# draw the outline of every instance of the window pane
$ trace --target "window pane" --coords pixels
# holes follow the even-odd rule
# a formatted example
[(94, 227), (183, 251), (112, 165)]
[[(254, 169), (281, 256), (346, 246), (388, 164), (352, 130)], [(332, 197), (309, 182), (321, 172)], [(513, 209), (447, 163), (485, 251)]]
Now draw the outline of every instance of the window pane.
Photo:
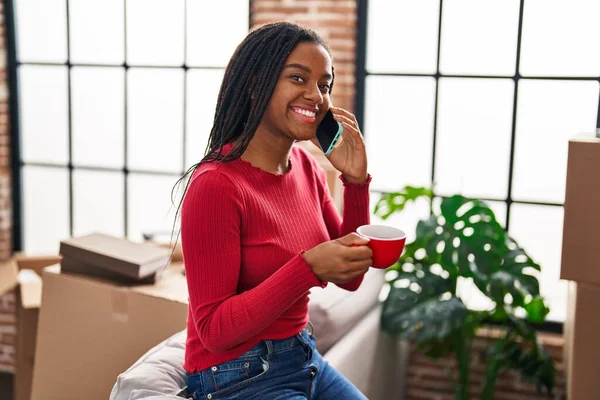
[(124, 174), (120, 172), (90, 171), (74, 169), (73, 175), (74, 235), (83, 235), (95, 232), (100, 232), (117, 236), (124, 236)]
[(186, 155), (186, 168), (200, 161), (204, 154), (213, 123), (218, 94), (223, 77), (223, 70), (189, 70), (187, 77), (187, 106)]
[(69, 0), (71, 61), (78, 63), (122, 64), (124, 60), (124, 5), (123, 0), (81, 0), (75, 1)]
[(507, 192), (514, 91), (514, 82), (508, 79), (441, 78), (439, 90), (436, 165), (436, 192), (443, 195), (462, 194), (468, 197), (506, 198)]
[(435, 96), (435, 82), (434, 78), (382, 77), (370, 76), (366, 80), (365, 115), (364, 131), (369, 153), (369, 169), (373, 176), (372, 188), (378, 190), (398, 190), (407, 184), (431, 187), (431, 166)]
[(445, 74), (484, 75), (514, 75), (516, 64), (516, 56), (519, 14), (519, 0), (497, 0), (483, 2), (479, 0), (450, 0), (443, 3), (440, 70)]
[(127, 62), (131, 65), (171, 65), (178, 66), (183, 65), (184, 59), (184, 0), (170, 0), (167, 7), (165, 2), (161, 0), (127, 0), (126, 22), (127, 26)]
[(128, 75), (128, 168), (142, 170), (182, 172), (183, 152), (182, 144), (183, 120), (183, 69), (166, 70), (154, 69), (130, 69)]
[(237, 45), (242, 41), (248, 32), (249, 14), (249, 0), (242, 0), (211, 2), (209, 7), (206, 2), (201, 0), (187, 0), (187, 64), (191, 66), (226, 66)]
[(73, 163), (77, 165), (98, 166), (120, 168), (124, 167), (124, 69), (119, 67), (113, 68), (105, 67), (101, 68), (75, 67), (71, 71), (73, 155)]
[(463, 301), (469, 309), (481, 311), (489, 310), (493, 310), (495, 303), (490, 298), (483, 294), (475, 284), (472, 278), (467, 278), (459, 277), (457, 281), (457, 294)]
[(514, 168), (513, 199), (563, 203), (564, 197), (568, 148), (568, 140), (578, 134), (585, 133), (592, 135), (595, 130), (598, 108), (599, 86), (597, 81), (565, 81), (521, 80), (519, 85), (516, 141)]
[(564, 321), (566, 314), (566, 299), (567, 287), (565, 281), (560, 281), (560, 266), (562, 243), (563, 221), (563, 208), (559, 207), (518, 204), (511, 205), (510, 234), (541, 267), (543, 272), (539, 276), (541, 293), (547, 301), (551, 310), (548, 319), (555, 321)]
[(435, 73), (437, 69), (438, 36), (439, 16), (439, 0), (423, 0), (419, 1), (405, 0), (370, 0), (368, 4), (367, 63), (367, 71), (374, 72)]
[(67, 60), (66, 17), (66, 0), (22, 0), (13, 2), (15, 8), (17, 47), (18, 60), (22, 62), (54, 62), (63, 63)]
[(23, 171), (23, 188), (24, 240), (24, 251), (29, 254), (58, 254), (60, 241), (69, 237), (69, 203), (68, 172), (67, 168), (45, 168), (30, 166), (24, 166)]
[[(419, 199), (418, 201), (409, 203), (402, 211), (394, 214), (385, 220), (384, 220), (371, 213), (371, 224), (380, 224), (393, 226), (404, 231), (407, 235), (407, 243), (414, 241), (416, 236), (416, 228), (419, 221), (424, 219), (428, 219), (430, 214), (429, 201), (426, 199)], [(373, 191), (370, 196), (370, 210), (374, 211), (375, 206), (381, 197), (381, 194)]]
[[(135, 174), (130, 174), (128, 182), (128, 236), (131, 240), (142, 240), (142, 234), (150, 232), (166, 232), (170, 234), (173, 227), (176, 209), (179, 203), (179, 197), (175, 199), (175, 207), (171, 203), (171, 192), (178, 178), (177, 176), (170, 177), (166, 176)], [(177, 223), (174, 239), (176, 237), (179, 227)]]
[(493, 201), (485, 200), (486, 203), (494, 213), (496, 219), (501, 226), (505, 228), (506, 227), (507, 207), (506, 202), (502, 201), (503, 202), (497, 201)]
[(67, 67), (31, 66), (21, 66), (19, 70), (20, 100), (20, 114), (22, 145), (22, 154), (23, 160), (33, 162), (50, 162), (66, 164), (68, 160), (68, 105), (67, 82)]
[(520, 74), (528, 76), (600, 76), (600, 25), (597, 20), (600, 15), (600, 2), (596, 0), (575, 0), (567, 2), (559, 0), (529, 0), (525, 1), (520, 66)]

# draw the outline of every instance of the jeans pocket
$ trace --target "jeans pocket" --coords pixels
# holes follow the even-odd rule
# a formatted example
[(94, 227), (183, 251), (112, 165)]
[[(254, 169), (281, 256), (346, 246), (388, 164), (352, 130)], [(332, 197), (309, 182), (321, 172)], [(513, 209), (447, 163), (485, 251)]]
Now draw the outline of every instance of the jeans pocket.
[(242, 362), (237, 361), (233, 362), (229, 362), (216, 366), (211, 369), (213, 380), (215, 384), (215, 389), (220, 390), (227, 388), (250, 378), (250, 363), (256, 363), (249, 360)]
[(230, 393), (244, 387), (253, 382), (266, 372), (269, 368), (268, 363), (259, 356), (255, 356), (251, 358), (238, 359), (220, 364), (209, 369), (205, 376), (207, 385), (204, 385), (205, 391), (213, 399)]

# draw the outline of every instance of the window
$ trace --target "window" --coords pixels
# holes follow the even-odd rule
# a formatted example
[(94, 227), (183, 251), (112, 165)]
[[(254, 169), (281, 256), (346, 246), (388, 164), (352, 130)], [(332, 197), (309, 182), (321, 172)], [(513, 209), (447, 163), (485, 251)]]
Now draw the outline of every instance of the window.
[[(442, 196), (456, 193), (488, 200), (500, 221), (542, 266), (541, 289), (551, 308), (550, 321), (563, 322), (566, 314), (566, 284), (559, 279), (568, 139), (578, 134), (593, 135), (599, 124), (600, 28), (595, 19), (600, 13), (600, 3), (594, 0), (563, 1), (555, 0), (499, 0), (484, 2), (476, 0), (452, 0), (398, 1), (370, 0), (359, 2), (359, 25), (357, 97), (357, 116), (361, 121), (370, 153), (370, 169), (373, 175), (373, 203), (381, 192), (399, 190), (405, 185), (433, 186), (436, 194)], [(416, 204), (394, 222), (411, 232), (419, 219), (427, 216), (427, 204)], [(482, 298), (473, 292), (466, 300), (474, 307), (482, 305)]]
[(19, 140), (12, 149), (16, 167), (14, 189), (18, 201), (14, 206), (15, 234), (15, 249), (33, 253), (57, 253), (59, 241), (68, 237), (98, 231), (140, 240), (144, 232), (171, 231), (175, 210), (171, 203), (171, 189), (184, 171), (203, 157), (213, 119), (217, 96), (225, 66), (238, 43), (245, 37), (249, 28), (249, 2), (245, 0), (206, 3), (200, 0), (172, 0), (167, 3), (160, 0), (13, 0), (7, 7), (15, 52), (9, 63), (17, 81), (11, 106), (17, 110), (18, 119), (13, 136)]

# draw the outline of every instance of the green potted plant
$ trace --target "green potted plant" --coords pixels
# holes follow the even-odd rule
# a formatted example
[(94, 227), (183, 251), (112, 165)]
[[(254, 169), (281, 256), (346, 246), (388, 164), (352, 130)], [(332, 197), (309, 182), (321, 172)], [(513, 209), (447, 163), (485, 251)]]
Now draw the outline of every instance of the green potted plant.
[[(400, 192), (384, 194), (375, 206), (375, 214), (384, 220), (404, 209), (407, 203), (423, 197), (429, 200), (431, 213), (429, 218), (419, 221), (416, 230), (416, 239), (407, 244), (399, 261), (388, 270), (387, 277), (390, 291), (383, 305), (381, 329), (400, 338), (412, 341), (418, 350), (430, 358), (454, 357), (458, 369), (449, 375), (454, 384), (457, 399), (469, 399), (469, 380), (471, 359), (475, 356), (482, 357), (485, 363), (485, 376), (480, 399), (492, 399), (496, 380), (500, 372), (507, 369), (517, 370), (524, 379), (535, 384), (538, 390), (551, 393), (555, 382), (555, 368), (552, 360), (538, 340), (533, 324), (544, 322), (549, 310), (540, 294), (538, 278), (528, 272), (535, 270), (540, 271), (540, 267), (498, 223), (493, 212), (485, 202), (457, 195), (441, 199), (440, 207), (435, 207), (432, 190), (407, 186)], [(482, 293), (492, 301), (493, 306), (484, 311), (469, 309), (457, 292), (459, 278), (471, 280)], [(479, 329), (493, 323), (500, 331), (500, 335), (481, 354), (473, 355), (472, 344)]]

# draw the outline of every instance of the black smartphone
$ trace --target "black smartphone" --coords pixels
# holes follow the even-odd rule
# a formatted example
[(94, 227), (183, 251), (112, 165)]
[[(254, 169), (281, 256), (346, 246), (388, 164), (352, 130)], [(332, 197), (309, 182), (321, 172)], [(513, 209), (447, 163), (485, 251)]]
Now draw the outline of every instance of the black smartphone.
[(340, 139), (343, 132), (343, 127), (341, 123), (335, 120), (332, 111), (328, 110), (322, 121), (317, 128), (316, 137), (323, 152), (327, 155), (331, 154), (337, 143)]

